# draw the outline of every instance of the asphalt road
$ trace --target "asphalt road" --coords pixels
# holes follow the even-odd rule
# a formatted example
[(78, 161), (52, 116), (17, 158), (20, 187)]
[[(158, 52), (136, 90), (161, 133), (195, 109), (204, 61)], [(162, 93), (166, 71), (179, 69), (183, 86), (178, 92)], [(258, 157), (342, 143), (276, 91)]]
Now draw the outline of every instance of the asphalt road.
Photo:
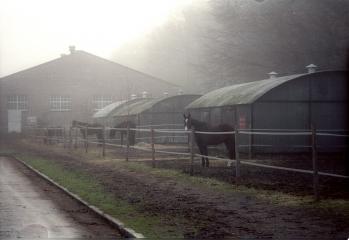
[(4, 157), (0, 157), (0, 239), (11, 239), (15, 238), (34, 239), (38, 238), (43, 239), (47, 238), (56, 239), (111, 239), (120, 238), (120, 234), (103, 220), (83, 206), (33, 173), (20, 163), (13, 159)]

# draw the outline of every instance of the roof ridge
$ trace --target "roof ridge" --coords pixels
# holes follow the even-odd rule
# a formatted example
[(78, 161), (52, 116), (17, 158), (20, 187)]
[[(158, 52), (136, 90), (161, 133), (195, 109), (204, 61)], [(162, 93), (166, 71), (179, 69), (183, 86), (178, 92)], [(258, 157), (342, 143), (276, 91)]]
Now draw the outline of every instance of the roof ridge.
[(173, 85), (177, 87), (181, 87), (179, 85), (172, 83), (169, 82), (165, 80), (155, 76), (140, 71), (124, 65), (116, 62), (109, 59), (104, 58), (91, 53), (87, 52), (83, 50), (76, 50), (76, 52), (78, 52), (86, 54), (100, 59), (108, 62), (119, 66), (126, 69), (131, 70), (135, 72), (137, 72), (148, 77), (150, 77), (158, 80), (161, 81), (165, 82), (167, 84)]
[(53, 62), (60, 60), (64, 57), (70, 56), (68, 55), (64, 55), (66, 56), (56, 58), (43, 63), (41, 63), (37, 65), (21, 70), (18, 71), (5, 76), (1, 77), (2, 80), (7, 80), (4, 78), (12, 77), (14, 75), (20, 74), (27, 71), (40, 67), (45, 65), (50, 64)]
[(54, 62), (62, 60), (66, 58), (68, 58), (76, 56), (76, 54), (84, 54), (110, 63), (131, 71), (136, 72), (147, 77), (153, 78), (153, 79), (175, 87), (180, 87), (182, 86), (167, 81), (158, 77), (153, 76), (149, 74), (134, 69), (118, 63), (113, 61), (82, 50), (75, 50), (74, 53), (68, 54), (48, 61), (28, 68), (19, 71), (2, 77), (0, 78), (2, 81), (14, 76), (22, 73), (28, 71), (41, 67), (48, 64), (52, 64)]

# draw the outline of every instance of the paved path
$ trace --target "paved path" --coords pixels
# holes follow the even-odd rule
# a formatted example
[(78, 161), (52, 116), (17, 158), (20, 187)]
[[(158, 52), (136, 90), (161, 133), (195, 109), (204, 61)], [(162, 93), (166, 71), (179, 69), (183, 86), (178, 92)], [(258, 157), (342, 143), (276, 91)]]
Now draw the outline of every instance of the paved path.
[(90, 238), (95, 239), (116, 238), (120, 238), (119, 233), (90, 211), (36, 175), (15, 160), (8, 158), (0, 157), (0, 239), (17, 238), (36, 238), (83, 239)]

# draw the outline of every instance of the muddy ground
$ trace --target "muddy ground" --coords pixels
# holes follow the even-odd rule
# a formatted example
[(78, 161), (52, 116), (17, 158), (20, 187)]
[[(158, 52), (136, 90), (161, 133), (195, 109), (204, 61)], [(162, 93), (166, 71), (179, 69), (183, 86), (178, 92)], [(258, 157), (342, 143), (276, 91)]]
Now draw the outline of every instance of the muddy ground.
[[(318, 209), (310, 206), (285, 206), (281, 204), (276, 204), (247, 192), (235, 191), (229, 191), (225, 192), (184, 182), (179, 182), (170, 177), (153, 175), (116, 167), (115, 160), (90, 159), (70, 154), (68, 149), (53, 150), (43, 146), (37, 147), (21, 146), (21, 151), (30, 151), (58, 162), (68, 169), (77, 169), (92, 175), (102, 183), (108, 191), (130, 203), (137, 203), (146, 214), (153, 215), (161, 214), (167, 217), (163, 224), (168, 225), (180, 225), (184, 232), (184, 238), (209, 238), (216, 239), (223, 238), (256, 239), (347, 239), (349, 235), (349, 216), (344, 215), (333, 212), (318, 211)], [(311, 178), (302, 180), (299, 176), (286, 175), (282, 172), (278, 176), (274, 173), (262, 172), (260, 176), (249, 180), (244, 179), (244, 184), (277, 190), (281, 188), (283, 192), (291, 192), (303, 195), (309, 194), (310, 185), (303, 182), (311, 182)], [(206, 176), (213, 176), (226, 181), (233, 181), (231, 174), (231, 169), (215, 166), (209, 169), (201, 169), (199, 162), (195, 167), (195, 174), (200, 174)], [(168, 160), (164, 161), (157, 161), (157, 166), (165, 168), (176, 168), (187, 171), (188, 165), (180, 160)], [(178, 217), (186, 219), (186, 225), (172, 220)], [(257, 175), (251, 170), (244, 169), (244, 175)], [(123, 159), (122, 150), (119, 156), (115, 151), (112, 158)], [(332, 197), (346, 198), (347, 193), (337, 195), (333, 193)], [(304, 184), (294, 184), (295, 179)], [(345, 187), (347, 183), (339, 182)], [(334, 187), (331, 182), (328, 188)], [(193, 232), (193, 227), (199, 230)], [(135, 154), (131, 159), (136, 159)], [(272, 184), (274, 179), (277, 184)], [(284, 180), (280, 180), (282, 176)]]
[[(309, 174), (256, 167), (244, 165), (241, 165), (241, 177), (240, 182), (242, 185), (264, 190), (274, 190), (299, 196), (307, 196), (313, 194), (313, 175)], [(241, 153), (241, 160), (268, 165), (308, 170), (312, 170), (312, 157), (310, 153), (278, 154), (257, 154), (253, 156), (252, 160), (248, 160), (247, 154)], [(196, 157), (194, 167), (194, 175), (212, 178), (229, 183), (235, 183), (235, 168), (233, 163), (231, 167), (227, 167), (227, 162), (216, 160), (210, 160), (210, 168), (203, 168), (201, 165), (201, 158)], [(319, 176), (319, 189), (320, 197), (324, 199), (329, 198), (342, 198), (349, 199), (349, 180), (347, 179), (324, 176)], [(345, 170), (345, 161), (349, 160), (341, 153), (318, 153), (318, 161), (319, 171), (343, 175), (348, 175)], [(188, 156), (178, 156), (159, 153), (156, 153), (156, 158), (155, 165), (159, 168), (178, 170), (190, 174), (190, 161)], [(132, 161), (142, 162), (150, 166), (152, 165), (151, 157), (151, 153), (138, 150), (131, 150), (129, 159)], [(164, 151), (168, 151), (187, 152), (187, 146), (162, 145), (158, 145), (157, 148)], [(113, 148), (108, 150), (106, 155), (121, 159), (125, 157), (125, 149), (117, 149)], [(227, 158), (224, 154), (224, 149), (212, 149), (210, 155), (223, 158)], [(151, 146), (141, 146), (145, 148)]]

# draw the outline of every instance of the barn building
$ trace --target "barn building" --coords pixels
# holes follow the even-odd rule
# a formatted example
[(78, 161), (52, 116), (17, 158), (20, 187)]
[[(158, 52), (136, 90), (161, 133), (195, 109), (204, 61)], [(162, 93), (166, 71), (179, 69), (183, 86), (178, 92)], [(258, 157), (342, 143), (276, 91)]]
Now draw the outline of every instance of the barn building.
[[(212, 124), (226, 123), (234, 125), (241, 129), (260, 129), (285, 130), (310, 129), (312, 124), (318, 130), (342, 133), (348, 133), (348, 71), (316, 71), (316, 66), (312, 64), (308, 66), (308, 73), (278, 77), (276, 72), (271, 72), (269, 79), (230, 86), (212, 91), (199, 98), (187, 106), (187, 110), (192, 113), (193, 117)], [(254, 152), (259, 151), (309, 151), (310, 136), (292, 136), (242, 135), (241, 144), (246, 147), (251, 146)], [(319, 150), (330, 151), (347, 148), (347, 139), (342, 137), (331, 137), (320, 136), (317, 138)]]
[(3, 131), (20, 131), (23, 126), (29, 125), (52, 126), (69, 126), (72, 120), (87, 121), (92, 121), (93, 114), (107, 105), (113, 102), (128, 99), (131, 94), (138, 94), (145, 91), (153, 97), (161, 96), (165, 91), (174, 94), (178, 92), (179, 87), (160, 79), (132, 69), (83, 51), (75, 50), (75, 46), (70, 46), (70, 54), (63, 54), (58, 58), (42, 64), (10, 75), (2, 78), (0, 84), (0, 126)]

